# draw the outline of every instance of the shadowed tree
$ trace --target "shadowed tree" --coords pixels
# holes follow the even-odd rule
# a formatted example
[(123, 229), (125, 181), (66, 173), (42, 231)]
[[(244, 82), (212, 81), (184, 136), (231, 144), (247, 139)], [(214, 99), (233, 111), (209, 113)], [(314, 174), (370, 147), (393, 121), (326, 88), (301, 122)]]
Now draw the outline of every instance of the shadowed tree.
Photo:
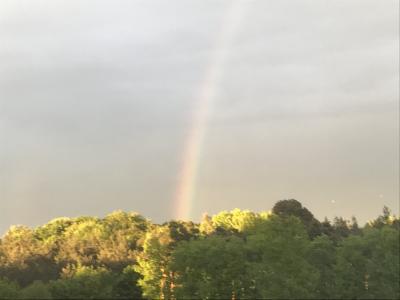
[(18, 298), (19, 290), (20, 288), (16, 282), (12, 282), (7, 279), (3, 278), (2, 280), (0, 277), (0, 299), (16, 299)]
[(43, 300), (48, 299), (52, 299), (52, 296), (47, 285), (40, 281), (35, 281), (20, 291), (19, 294), (18, 298), (25, 299), (41, 299)]
[(314, 268), (318, 270), (319, 274), (318, 282), (316, 288), (313, 298), (318, 299), (335, 299), (335, 272), (334, 267), (336, 263), (336, 249), (335, 245), (331, 239), (326, 235), (322, 235), (315, 238), (311, 243), (307, 252), (307, 259)]
[(122, 273), (118, 274), (114, 285), (113, 286), (112, 294), (114, 299), (142, 299), (142, 292), (141, 288), (137, 285), (141, 275), (134, 270), (134, 266), (128, 266), (123, 269)]
[(299, 218), (303, 223), (310, 237), (310, 238), (314, 238), (322, 233), (321, 224), (318, 220), (314, 218), (313, 214), (298, 201), (294, 199), (287, 200), (281, 200), (277, 202), (274, 206), (272, 210), (273, 213), (281, 217), (294, 216)]
[(112, 292), (115, 281), (115, 277), (111, 272), (104, 268), (96, 268), (84, 266), (76, 267), (72, 266), (66, 269), (60, 280), (50, 282), (49, 289), (54, 299), (110, 299), (114, 298)]
[(23, 288), (36, 280), (46, 281), (57, 278), (60, 270), (59, 266), (55, 262), (53, 249), (51, 244), (44, 243), (37, 239), (32, 229), (24, 226), (15, 226), (10, 229), (1, 240), (0, 247), (0, 276), (18, 282)]
[(363, 235), (351, 236), (343, 240), (338, 250), (337, 264), (335, 268), (336, 276), (337, 298), (378, 299), (400, 299), (399, 274), (400, 274), (399, 263), (399, 231), (386, 226), (379, 229), (373, 228), (365, 228)]

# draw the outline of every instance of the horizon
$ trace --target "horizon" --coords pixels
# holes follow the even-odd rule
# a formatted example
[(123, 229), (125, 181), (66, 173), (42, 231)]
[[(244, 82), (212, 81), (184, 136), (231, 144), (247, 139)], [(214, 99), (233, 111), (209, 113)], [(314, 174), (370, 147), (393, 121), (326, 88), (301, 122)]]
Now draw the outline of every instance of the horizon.
[[(192, 222), (195, 224), (199, 224), (203, 221), (201, 219), (206, 215), (212, 217), (224, 212), (231, 213), (237, 210), (244, 212), (251, 212), (260, 215), (264, 213), (272, 214), (272, 207), (269, 209), (258, 211), (253, 211), (246, 209), (234, 208), (230, 210), (224, 210), (217, 212), (214, 214), (210, 214), (207, 212), (203, 212), (201, 218), (193, 220), (187, 219), (188, 220), (175, 219), (177, 218), (163, 220), (158, 222), (154, 222), (151, 218), (149, 218), (137, 211), (127, 211), (119, 209), (105, 213), (104, 215), (87, 215), (65, 216), (59, 216), (52, 219), (48, 220), (43, 223), (29, 226), (25, 224), (13, 224), (8, 227), (4, 232), (0, 232), (0, 238), (3, 238), (6, 233), (11, 229), (20, 226), (29, 227), (27, 228), (35, 229), (39, 228), (56, 220), (64, 219), (68, 219), (73, 220), (79, 218), (85, 217), (98, 219), (100, 220), (104, 219), (108, 216), (118, 212), (138, 214), (148, 221), (154, 224), (159, 225), (174, 221)], [(344, 218), (341, 216), (334, 216), (334, 218), (330, 219), (325, 216), (324, 218), (320, 219), (316, 217), (312, 211), (310, 211), (313, 215), (319, 222), (324, 222), (326, 218), (332, 225), (335, 218), (343, 218), (345, 221), (350, 222), (352, 221), (354, 217), (360, 227), (363, 227), (375, 220), (382, 214), (384, 207), (387, 207), (391, 213), (392, 216), (396, 218), (400, 217), (396, 213), (392, 211), (390, 207), (384, 206), (381, 211), (381, 212), (376, 215), (375, 218), (368, 220), (364, 223), (360, 223), (356, 215), (352, 215), (351, 218)], [(275, 204), (280, 201), (284, 201), (293, 200), (297, 201), (297, 199), (282, 199), (275, 202)], [(302, 207), (307, 209), (306, 205)]]

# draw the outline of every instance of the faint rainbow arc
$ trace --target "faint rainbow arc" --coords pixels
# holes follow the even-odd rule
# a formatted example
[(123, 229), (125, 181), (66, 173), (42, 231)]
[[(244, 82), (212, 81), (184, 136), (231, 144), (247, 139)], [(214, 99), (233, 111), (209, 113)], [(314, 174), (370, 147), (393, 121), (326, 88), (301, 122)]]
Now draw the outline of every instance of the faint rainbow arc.
[(224, 63), (228, 55), (228, 50), (238, 26), (244, 14), (244, 5), (245, 0), (236, 0), (231, 2), (230, 6), (225, 13), (224, 20), (218, 35), (214, 52), (206, 70), (204, 79), (201, 86), (199, 94), (197, 98), (192, 118), (192, 126), (185, 140), (183, 155), (175, 197), (174, 210), (175, 218), (184, 220), (191, 218), (191, 210), (194, 202), (195, 188), (200, 159), (200, 153), (206, 132), (208, 121), (217, 92), (218, 85), (223, 75)]

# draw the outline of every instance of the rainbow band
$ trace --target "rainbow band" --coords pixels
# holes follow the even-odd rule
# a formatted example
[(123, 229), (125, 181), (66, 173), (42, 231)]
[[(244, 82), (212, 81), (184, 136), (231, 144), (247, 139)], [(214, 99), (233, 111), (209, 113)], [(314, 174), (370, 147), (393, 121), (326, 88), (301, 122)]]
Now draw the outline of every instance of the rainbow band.
[(225, 15), (212, 58), (206, 70), (204, 81), (202, 83), (199, 95), (195, 105), (192, 127), (185, 141), (184, 148), (182, 165), (179, 175), (179, 180), (176, 192), (174, 207), (175, 219), (187, 220), (191, 218), (191, 214), (195, 198), (197, 176), (199, 168), (201, 150), (207, 129), (208, 120), (210, 116), (213, 105), (216, 99), (217, 90), (222, 78), (224, 66), (235, 31), (240, 24), (243, 14), (243, 5), (245, 1), (236, 0), (230, 1), (230, 5)]

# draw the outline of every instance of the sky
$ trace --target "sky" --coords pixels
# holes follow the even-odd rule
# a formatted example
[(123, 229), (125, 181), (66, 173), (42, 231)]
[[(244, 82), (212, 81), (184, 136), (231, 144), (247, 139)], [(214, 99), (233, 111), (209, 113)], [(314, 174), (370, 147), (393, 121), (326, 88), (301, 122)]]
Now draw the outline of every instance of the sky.
[[(152, 0), (41, 1), (1, 0), (0, 9), (0, 234), (13, 224), (41, 225), (56, 217), (87, 215), (103, 216), (115, 210), (136, 211), (158, 223), (182, 216), (198, 221), (204, 212), (211, 214), (236, 208), (258, 211), (270, 210), (277, 200), (296, 198), (320, 219), (355, 215), (361, 223), (377, 217), (385, 204), (399, 215), (399, 2), (390, 0), (331, 1), (247, 0), (156, 1)], [(185, 205), (184, 213), (176, 213)]]

